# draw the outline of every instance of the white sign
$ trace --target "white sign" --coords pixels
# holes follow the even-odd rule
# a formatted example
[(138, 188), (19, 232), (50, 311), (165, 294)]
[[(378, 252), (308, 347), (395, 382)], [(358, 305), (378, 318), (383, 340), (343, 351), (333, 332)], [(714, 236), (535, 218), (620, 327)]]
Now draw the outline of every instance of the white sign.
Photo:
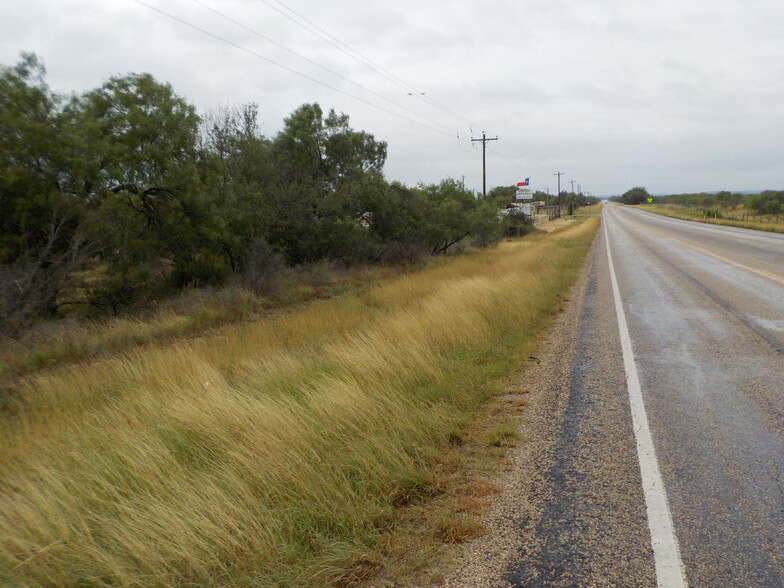
[(533, 191), (529, 189), (525, 188), (518, 188), (515, 196), (516, 200), (533, 200)]

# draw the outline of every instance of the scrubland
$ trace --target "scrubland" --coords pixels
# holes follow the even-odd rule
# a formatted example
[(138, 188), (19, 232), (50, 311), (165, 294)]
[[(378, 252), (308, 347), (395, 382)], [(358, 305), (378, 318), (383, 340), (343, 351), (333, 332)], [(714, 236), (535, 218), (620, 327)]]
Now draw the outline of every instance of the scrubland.
[(642, 205), (641, 209), (675, 218), (706, 223), (772, 232), (784, 232), (783, 218), (779, 215), (768, 215), (758, 214), (744, 207), (721, 207), (715, 206), (708, 209), (702, 209), (698, 207), (686, 207), (669, 204)]
[[(444, 459), (479, 419), (491, 398), (502, 393), (509, 377), (520, 370), (578, 272), (599, 221), (591, 219), (546, 235), (540, 234), (449, 259), (422, 270), (386, 280), (356, 296), (346, 294), (261, 320), (223, 328), (201, 338), (138, 348), (107, 358), (34, 373), (17, 382), (0, 418), (0, 584), (42, 586), (147, 586), (180, 585), (292, 586), (350, 584), (376, 571), (389, 551), (387, 538), (399, 528), (401, 510), (443, 492)], [(443, 541), (458, 540), (465, 513), (441, 512), (434, 528)], [(495, 446), (514, 431), (503, 423), (491, 429), (486, 443)]]

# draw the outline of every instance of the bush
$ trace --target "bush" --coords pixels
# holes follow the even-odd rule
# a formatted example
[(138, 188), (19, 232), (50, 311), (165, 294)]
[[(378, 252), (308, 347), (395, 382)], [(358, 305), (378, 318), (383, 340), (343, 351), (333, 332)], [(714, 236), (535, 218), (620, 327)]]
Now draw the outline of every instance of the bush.
[(264, 238), (258, 238), (253, 240), (245, 257), (244, 270), (241, 277), (242, 286), (257, 295), (271, 296), (277, 293), (287, 273), (287, 267), (283, 256), (275, 251)]
[(152, 273), (149, 267), (140, 265), (135, 267), (114, 273), (104, 279), (100, 283), (90, 294), (89, 303), (103, 311), (109, 311), (115, 315), (123, 308), (130, 305), (138, 300), (152, 295)]
[(395, 241), (387, 244), (384, 250), (377, 256), (377, 261), (386, 264), (413, 263), (420, 261), (430, 254), (427, 247), (418, 242), (401, 242)]
[(33, 273), (17, 266), (3, 265), (0, 268), (0, 329), (6, 334), (14, 336), (31, 324), (37, 305), (35, 301), (24, 295), (25, 290), (29, 290), (28, 286)]
[(191, 257), (181, 257), (176, 260), (172, 275), (172, 283), (177, 289), (189, 286), (198, 287), (221, 285), (225, 283), (231, 273), (231, 269), (225, 258), (208, 251), (200, 251)]

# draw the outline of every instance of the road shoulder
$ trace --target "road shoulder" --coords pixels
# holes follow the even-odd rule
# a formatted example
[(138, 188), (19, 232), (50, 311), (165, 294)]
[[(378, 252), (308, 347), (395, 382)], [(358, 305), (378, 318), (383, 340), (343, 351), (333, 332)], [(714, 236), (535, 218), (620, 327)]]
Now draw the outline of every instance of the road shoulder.
[(497, 483), (503, 489), (488, 508), (483, 522), (487, 533), (465, 545), (454, 568), (443, 584), (450, 587), (584, 585), (628, 583), (639, 586), (656, 585), (625, 385), (615, 315), (610, 313), (609, 280), (605, 280), (606, 248), (596, 239), (566, 305), (547, 338), (537, 364), (516, 382), (517, 391), (528, 388), (528, 408), (518, 426), (523, 443), (509, 452), (509, 469)]

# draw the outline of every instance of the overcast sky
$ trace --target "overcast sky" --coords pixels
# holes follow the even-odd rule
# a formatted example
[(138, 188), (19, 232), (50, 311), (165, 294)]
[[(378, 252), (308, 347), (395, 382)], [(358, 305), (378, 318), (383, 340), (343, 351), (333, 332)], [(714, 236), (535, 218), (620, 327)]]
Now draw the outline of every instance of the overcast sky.
[[(513, 184), (528, 176), (534, 189), (556, 191), (555, 171), (563, 171), (561, 189), (581, 188), (596, 195), (616, 194), (638, 185), (656, 193), (784, 188), (784, 2), (780, 0), (225, 0), (143, 0), (148, 4), (232, 43), (225, 42), (131, 0), (0, 0), (0, 64), (18, 63), (20, 51), (34, 51), (46, 64), (50, 88), (61, 93), (81, 92), (98, 87), (112, 75), (147, 71), (197, 107), (200, 113), (222, 106), (258, 102), (262, 134), (273, 137), (282, 127), (283, 119), (304, 102), (314, 102), (349, 114), (352, 126), (389, 143), (386, 178), (411, 185), (464, 177), (468, 188), (482, 190), (482, 144), (469, 141), (486, 133), (500, 140), (487, 143), (487, 187)], [(308, 30), (314, 24), (344, 44), (342, 51)], [(349, 55), (348, 46), (383, 70), (383, 75)], [(304, 74), (300, 76), (263, 58)]]

